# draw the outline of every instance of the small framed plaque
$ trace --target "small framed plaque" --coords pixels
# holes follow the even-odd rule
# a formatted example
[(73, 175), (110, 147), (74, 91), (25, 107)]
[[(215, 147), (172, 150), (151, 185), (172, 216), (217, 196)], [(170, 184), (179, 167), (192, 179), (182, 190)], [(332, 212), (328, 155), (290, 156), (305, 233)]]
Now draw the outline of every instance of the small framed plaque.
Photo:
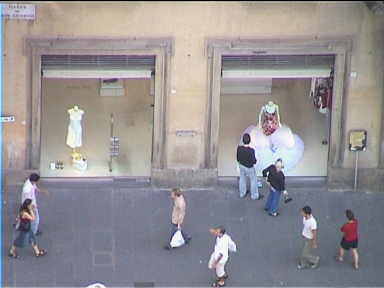
[(350, 151), (364, 151), (366, 150), (367, 142), (367, 131), (365, 130), (351, 130), (349, 136), (349, 147)]

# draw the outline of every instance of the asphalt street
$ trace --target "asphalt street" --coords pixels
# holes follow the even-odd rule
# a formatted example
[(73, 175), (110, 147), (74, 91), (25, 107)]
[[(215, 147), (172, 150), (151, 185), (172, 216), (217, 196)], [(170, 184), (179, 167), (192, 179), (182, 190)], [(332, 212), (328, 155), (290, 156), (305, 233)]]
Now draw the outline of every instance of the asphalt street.
[[(12, 259), (7, 256), (14, 231), (12, 225), (22, 186), (5, 187), (3, 209), (3, 286), (20, 287), (84, 287), (98, 281), (109, 287), (131, 287), (148, 286), (161, 287), (210, 286), (215, 272), (208, 270), (207, 265), (215, 240), (208, 230), (217, 225), (224, 225), (238, 247), (238, 252), (231, 254), (227, 269), (229, 276), (226, 286), (272, 286), (276, 287), (297, 286), (384, 286), (384, 224), (384, 193), (342, 192), (328, 192), (325, 186), (315, 182), (299, 185), (287, 184), (287, 188), (293, 198), (292, 202), (285, 204), (281, 202), (279, 218), (268, 216), (263, 209), (266, 199), (258, 201), (251, 200), (249, 195), (244, 199), (239, 199), (236, 181), (226, 181), (211, 189), (198, 189), (186, 190), (187, 212), (184, 228), (193, 238), (188, 246), (168, 251), (163, 248), (169, 236), (170, 226), (171, 202), (168, 189), (154, 189), (149, 185), (125, 185), (121, 182), (51, 182), (40, 183), (50, 192), (50, 196), (38, 195), (42, 235), (38, 237), (39, 245), (48, 250), (48, 256), (36, 258), (29, 247), (19, 250), (20, 259)], [(302, 221), (300, 210), (304, 205), (310, 205), (318, 222), (320, 265), (317, 269), (298, 271), (297, 262), (302, 245), (301, 237)], [(360, 270), (356, 271), (352, 268), (350, 254), (344, 263), (339, 263), (334, 260), (341, 239), (340, 226), (346, 221), (344, 211), (348, 208), (352, 209), (360, 222), (359, 233)], [(263, 186), (263, 193), (268, 193)]]

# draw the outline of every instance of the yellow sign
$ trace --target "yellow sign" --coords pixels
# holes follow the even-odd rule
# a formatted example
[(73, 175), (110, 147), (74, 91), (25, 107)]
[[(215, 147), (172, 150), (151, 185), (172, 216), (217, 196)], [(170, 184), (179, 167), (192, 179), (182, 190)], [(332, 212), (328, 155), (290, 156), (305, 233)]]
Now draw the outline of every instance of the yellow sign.
[(364, 130), (356, 130), (350, 132), (349, 147), (351, 151), (364, 151), (366, 148), (366, 144), (367, 132)]

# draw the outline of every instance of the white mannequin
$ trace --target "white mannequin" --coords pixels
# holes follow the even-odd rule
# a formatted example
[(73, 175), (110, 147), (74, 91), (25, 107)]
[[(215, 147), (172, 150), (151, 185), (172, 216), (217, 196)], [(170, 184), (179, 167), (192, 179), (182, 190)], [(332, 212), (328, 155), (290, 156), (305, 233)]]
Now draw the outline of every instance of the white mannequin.
[(262, 125), (261, 122), (262, 116), (264, 112), (266, 112), (270, 114), (277, 113), (277, 117), (278, 123), (280, 128), (281, 126), (281, 125), (279, 113), (279, 109), (278, 105), (273, 103), (273, 101), (269, 101), (266, 105), (263, 106), (259, 114), (259, 127), (260, 129)]
[(74, 107), (68, 110), (70, 121), (68, 128), (68, 131), (66, 144), (72, 148), (73, 150), (72, 157), (74, 158), (78, 158), (82, 156), (80, 154), (76, 152), (76, 148), (82, 146), (82, 129), (81, 124), (82, 116), (85, 112), (77, 107), (79, 106), (74, 106)]

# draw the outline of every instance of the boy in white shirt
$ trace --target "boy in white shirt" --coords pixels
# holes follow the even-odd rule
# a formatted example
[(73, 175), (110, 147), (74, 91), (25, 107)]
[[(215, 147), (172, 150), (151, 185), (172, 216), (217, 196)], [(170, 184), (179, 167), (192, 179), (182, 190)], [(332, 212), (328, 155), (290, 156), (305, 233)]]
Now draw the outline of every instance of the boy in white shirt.
[(300, 264), (299, 262), (298, 269), (308, 268), (306, 267), (310, 266), (312, 268), (316, 268), (318, 265), (320, 257), (312, 255), (312, 249), (317, 249), (317, 223), (315, 218), (313, 217), (311, 207), (307, 206), (302, 208), (303, 222), (303, 229), (302, 234), (304, 241), (304, 245), (300, 259)]
[(217, 237), (216, 240), (214, 251), (211, 255), (208, 265), (208, 269), (215, 269), (216, 271), (217, 280), (211, 285), (214, 287), (223, 287), (225, 284), (225, 279), (229, 278), (225, 271), (225, 266), (228, 260), (228, 255), (229, 251), (236, 252), (237, 248), (236, 245), (228, 234), (226, 234), (225, 228), (221, 226), (213, 229), (210, 229), (210, 233)]

